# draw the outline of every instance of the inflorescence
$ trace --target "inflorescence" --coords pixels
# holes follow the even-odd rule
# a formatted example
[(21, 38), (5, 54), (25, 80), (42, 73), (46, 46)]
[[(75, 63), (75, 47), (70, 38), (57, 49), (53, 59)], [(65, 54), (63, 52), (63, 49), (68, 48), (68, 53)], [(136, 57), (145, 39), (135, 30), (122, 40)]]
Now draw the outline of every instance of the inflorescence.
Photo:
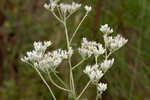
[[(128, 40), (127, 40), (120, 35), (118, 35), (114, 37), (113, 37), (109, 35), (113, 33), (113, 29), (112, 29), (106, 24), (101, 26), (100, 30), (103, 34), (104, 40), (104, 49), (102, 45), (103, 44), (97, 43), (94, 41), (87, 41), (86, 38), (83, 38), (83, 41), (81, 45), (81, 48), (79, 48), (79, 52), (83, 57), (88, 56), (88, 57), (92, 55), (92, 53), (95, 57), (96, 64), (94, 65), (87, 65), (84, 71), (83, 72), (88, 75), (90, 79), (97, 87), (97, 91), (98, 91), (97, 93), (103, 94), (101, 93), (107, 89), (107, 84), (101, 83), (99, 83), (99, 81), (102, 77), (108, 70), (109, 69), (111, 68), (114, 62), (114, 58), (110, 59), (109, 60), (110, 55), (127, 43)], [(98, 62), (97, 58), (98, 60), (99, 55), (103, 55), (104, 53), (104, 60), (100, 63), (98, 63)]]
[(73, 53), (73, 51), (71, 47), (70, 48), (68, 51), (60, 49), (52, 51), (53, 52), (47, 52), (46, 54), (46, 50), (48, 46), (49, 47), (52, 44), (51, 41), (45, 41), (44, 43), (40, 42), (34, 42), (34, 50), (27, 52), (27, 56), (26, 56), (23, 58), (21, 58), (22, 61), (30, 64), (33, 65), (33, 66), (38, 68), (43, 71), (49, 69), (55, 70), (57, 67), (62, 61), (62, 60), (70, 58), (69, 57), (69, 56), (71, 57)]
[[(70, 76), (70, 84), (71, 89), (66, 91), (71, 91), (71, 93), (75, 93), (73, 87), (74, 89), (73, 77), (72, 72), (74, 68), (74, 66), (72, 69), (71, 62), (71, 58), (74, 52), (74, 51), (71, 46), (72, 39), (73, 39), (83, 21), (91, 10), (92, 10), (92, 7), (85, 5), (84, 8), (86, 11), (85, 15), (79, 24), (77, 28), (73, 34), (71, 39), (69, 40), (67, 27), (66, 24), (67, 19), (75, 12), (81, 8), (82, 6), (81, 4), (73, 2), (72, 4), (59, 3), (59, 0), (50, 0), (49, 4), (44, 4), (44, 7), (52, 13), (56, 19), (64, 25), (66, 34), (67, 46), (67, 50), (58, 49), (50, 52), (46, 51), (48, 47), (52, 45), (52, 42), (50, 41), (38, 42), (34, 42), (33, 44), (34, 48), (32, 51), (28, 51), (25, 57), (21, 58), (22, 61), (32, 65), (34, 68), (47, 72), (47, 70), (53, 71), (55, 73), (56, 68), (60, 65), (63, 60), (67, 59), (71, 68), (70, 71), (71, 71)], [(99, 81), (109, 69), (113, 66), (114, 62), (114, 58), (110, 57), (114, 52), (118, 50), (128, 42), (128, 40), (124, 38), (121, 35), (113, 36), (110, 35), (114, 32), (113, 29), (108, 26), (108, 24), (107, 24), (100, 26), (100, 30), (103, 34), (104, 42), (104, 44), (99, 43), (95, 41), (89, 41), (84, 37), (82, 40), (81, 47), (77, 48), (79, 53), (82, 57), (83, 61), (93, 56), (95, 59), (95, 64), (86, 66), (83, 72), (88, 76), (90, 80), (89, 82), (92, 82), (97, 88), (97, 96), (101, 95), (107, 88), (107, 84), (99, 82)], [(55, 96), (53, 94), (50, 89), (50, 87), (48, 87), (52, 95), (54, 100), (56, 100)], [(81, 92), (81, 94), (74, 100), (78, 100), (84, 91), (85, 89)], [(63, 90), (67, 90), (63, 88), (62, 89), (60, 86), (57, 87)], [(80, 63), (75, 66), (75, 68), (81, 64), (82, 63)], [(100, 62), (100, 55), (102, 59)], [(43, 83), (46, 83), (45, 79)], [(40, 73), (39, 70), (38, 73)], [(57, 86), (56, 83), (55, 86)]]
[[(82, 5), (78, 3), (72, 2), (72, 4), (60, 3), (59, 4), (59, 0), (50, 0), (49, 4), (44, 4), (44, 7), (48, 10), (49, 10), (53, 13), (56, 18), (57, 16), (57, 20), (58, 18), (60, 22), (61, 19), (61, 23), (62, 22), (67, 19), (75, 12), (80, 9)], [(86, 5), (85, 7), (84, 7), (87, 13), (86, 12), (86, 16), (92, 9), (92, 7)], [(59, 18), (57, 15), (56, 17), (56, 12), (60, 13), (59, 14)]]

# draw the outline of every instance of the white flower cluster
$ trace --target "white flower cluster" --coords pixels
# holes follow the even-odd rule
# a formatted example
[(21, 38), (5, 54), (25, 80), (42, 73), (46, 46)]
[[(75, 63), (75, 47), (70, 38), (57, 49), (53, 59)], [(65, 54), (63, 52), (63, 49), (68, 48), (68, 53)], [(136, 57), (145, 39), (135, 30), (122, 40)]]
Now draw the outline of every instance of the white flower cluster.
[(86, 66), (85, 70), (83, 72), (87, 74), (89, 76), (90, 80), (92, 80), (93, 83), (97, 83), (99, 79), (102, 79), (100, 78), (104, 75), (103, 72), (99, 69), (99, 65), (95, 64), (96, 65), (90, 66), (91, 65)]
[(73, 13), (74, 12), (81, 7), (81, 4), (80, 4), (73, 2), (71, 3), (73, 4), (66, 4), (62, 3), (59, 5), (62, 13), (66, 15), (68, 13)]
[[(69, 93), (73, 93), (73, 99), (75, 99), (79, 100), (79, 99), (90, 83), (91, 82), (95, 85), (97, 86), (97, 91), (98, 95), (101, 95), (107, 88), (107, 84), (99, 82), (100, 80), (104, 75), (112, 66), (114, 62), (114, 58), (111, 59), (109, 58), (112, 53), (120, 48), (127, 43), (128, 40), (127, 40), (120, 35), (118, 35), (114, 37), (110, 36), (113, 32), (113, 29), (108, 26), (108, 24), (102, 25), (100, 29), (101, 32), (105, 34), (103, 36), (105, 45), (104, 46), (100, 43), (98, 43), (94, 41), (89, 41), (85, 38), (83, 38), (81, 45), (81, 46), (78, 50), (80, 54), (83, 58), (79, 63), (74, 66), (72, 66), (71, 62), (71, 58), (74, 52), (74, 51), (71, 46), (72, 40), (77, 32), (80, 26), (89, 13), (92, 9), (92, 7), (86, 5), (84, 8), (86, 12), (84, 16), (78, 25), (73, 34), (71, 38), (70, 37), (67, 25), (67, 19), (75, 12), (80, 8), (81, 8), (81, 4), (73, 2), (71, 4), (59, 3), (59, 0), (50, 0), (50, 4), (44, 4), (44, 7), (52, 13), (56, 19), (64, 25), (65, 29), (67, 46), (67, 50), (58, 49), (50, 52), (46, 52), (46, 49), (52, 44), (51, 41), (39, 42), (34, 42), (33, 47), (34, 45), (34, 49), (31, 51), (27, 52), (27, 56), (21, 58), (22, 61), (27, 63), (33, 65), (34, 68), (37, 68), (45, 72), (49, 70), (54, 72), (56, 77), (59, 79), (62, 84), (64, 84), (63, 80), (56, 75), (58, 74), (55, 73), (55, 69), (60, 65), (63, 60), (68, 59), (69, 66), (70, 70), (69, 69), (70, 81), (70, 89), (66, 89), (54, 83), (52, 79), (51, 80), (54, 85), (60, 89), (68, 92), (69, 90)], [(88, 76), (90, 80), (83, 90), (82, 91), (76, 99), (76, 92), (74, 88), (74, 79), (73, 73), (72, 71), (86, 60), (86, 58), (92, 57), (90, 56), (95, 56), (93, 57), (95, 60), (95, 64), (86, 66), (83, 72)], [(55, 96), (48, 85), (47, 84), (44, 78), (40, 73), (41, 72), (36, 69), (38, 73), (51, 92), (54, 100), (56, 100)], [(99, 57), (102, 56), (101, 58)], [(103, 61), (101, 62), (98, 61)]]
[(107, 84), (103, 83), (99, 83), (97, 86), (98, 93), (101, 94), (107, 89)]
[(47, 4), (45, 2), (44, 7), (45, 8), (49, 10), (54, 11), (54, 10), (57, 5), (59, 1), (60, 0), (50, 0), (50, 2), (51, 3)]
[(106, 34), (110, 34), (113, 33), (113, 29), (112, 29), (107, 25), (109, 24), (104, 24), (106, 25), (102, 25), (100, 29), (100, 31)]
[(89, 12), (93, 9), (92, 8), (91, 6), (87, 6), (86, 4), (85, 9), (88, 13)]
[(34, 50), (33, 50), (29, 52), (27, 52), (27, 56), (26, 56), (23, 58), (20, 59), (24, 62), (25, 62), (29, 63), (42, 70), (49, 69), (55, 70), (56, 67), (61, 63), (63, 59), (67, 59), (67, 58), (72, 56), (73, 52), (72, 48), (70, 46), (68, 51), (59, 49), (57, 50), (53, 50), (55, 51), (45, 53), (45, 52), (47, 48), (48, 47), (52, 44), (50, 43), (52, 42), (48, 41), (43, 43), (41, 42), (34, 42)]
[(112, 52), (117, 50), (127, 43), (128, 41), (128, 40), (124, 38), (120, 35), (114, 36), (116, 37), (109, 36), (109, 34), (113, 33), (113, 29), (112, 29), (107, 25), (109, 24), (104, 24), (106, 25), (102, 25), (100, 29), (100, 32), (101, 30), (104, 34), (104, 40), (105, 44), (110, 51)]
[(105, 74), (103, 73), (107, 73), (106, 72), (110, 67), (111, 69), (112, 64), (113, 66), (114, 60), (115, 59), (109, 60), (107, 60), (107, 59), (103, 61), (100, 65), (100, 66), (96, 64), (92, 66), (88, 65), (89, 66), (86, 66), (85, 70), (83, 72), (87, 74), (89, 76), (90, 80), (94, 81), (93, 82), (93, 83), (98, 82), (100, 78)]
[(104, 73), (110, 68), (111, 68), (112, 64), (113, 66), (114, 60), (115, 59), (107, 60), (108, 59), (104, 60), (105, 61), (101, 63), (101, 68)]
[[(57, 6), (57, 10), (60, 10), (59, 14), (62, 14), (63, 17), (66, 17), (70, 15), (76, 11), (81, 7), (81, 4), (73, 2), (72, 3), (72, 4), (59, 3), (58, 4), (59, 0), (50, 0), (50, 3), (48, 4), (44, 4), (44, 8), (45, 8), (53, 12), (54, 12), (54, 10)], [(91, 11), (92, 9), (92, 7), (86, 5), (85, 7), (84, 7), (87, 12), (87, 13)]]
[(94, 54), (96, 56), (98, 56), (104, 54), (105, 50), (102, 46), (102, 44), (98, 43), (97, 43), (94, 41), (89, 41), (85, 38), (84, 37), (81, 45), (81, 48), (77, 49), (79, 50), (79, 52), (83, 58), (87, 57), (88, 56), (89, 57)]
[(48, 53), (44, 55), (43, 59), (42, 59), (38, 62), (35, 63), (35, 66), (43, 70), (47, 69), (56, 70), (54, 69), (58, 67), (57, 66), (61, 63), (63, 59), (67, 59), (68, 58), (68, 54), (67, 51), (59, 49), (57, 50), (56, 50), (52, 52), (48, 52)]
[(83, 72), (88, 75), (90, 79), (93, 83), (94, 84), (97, 86), (97, 90), (99, 94), (102, 94), (107, 88), (107, 84), (102, 83), (100, 82), (99, 84), (99, 81), (110, 67), (113, 65), (114, 61), (114, 59), (110, 60), (107, 60), (107, 59), (103, 61), (100, 65), (100, 66), (96, 64), (92, 66), (88, 65), (89, 66), (86, 66), (85, 70)]
[[(87, 41), (87, 39), (85, 38), (83, 38), (83, 41), (81, 45), (81, 48), (79, 48), (79, 53), (84, 57), (94, 55), (95, 57), (96, 64), (92, 66), (88, 65), (83, 72), (88, 75), (91, 81), (97, 86), (97, 90), (100, 95), (107, 89), (107, 84), (101, 83), (99, 83), (99, 81), (108, 70), (109, 69), (111, 68), (114, 62), (114, 58), (110, 59), (110, 60), (108, 59), (110, 55), (111, 54), (115, 51), (122, 47), (123, 45), (127, 43), (128, 40), (127, 40), (121, 36), (120, 35), (114, 36), (116, 37), (109, 36), (112, 32), (113, 34), (113, 29), (112, 29), (106, 24), (101, 26), (100, 31), (102, 31), (104, 34), (104, 38), (105, 48), (102, 47), (102, 44), (98, 43), (97, 43), (94, 41)], [(98, 60), (99, 55), (100, 55), (104, 54), (105, 52), (105, 60), (101, 63), (99, 65), (97, 58)]]
[(103, 76), (106, 71), (112, 66), (113, 62), (113, 60), (105, 60), (101, 65), (101, 67), (98, 67), (100, 66), (96, 64), (92, 66), (89, 66), (91, 65), (86, 66), (85, 70), (83, 72), (88, 75), (93, 84), (95, 84), (97, 87), (98, 94), (102, 94), (107, 88), (107, 84), (102, 83), (100, 82), (99, 84), (99, 81)]
[(40, 42), (34, 42), (33, 46), (34, 44), (34, 50), (27, 52), (27, 56), (26, 56), (23, 58), (21, 58), (22, 61), (27, 62), (31, 62), (40, 61), (44, 55), (45, 52), (47, 48), (48, 47), (52, 44), (51, 41), (45, 41), (44, 43)]
[(114, 51), (120, 48), (128, 42), (128, 40), (127, 40), (120, 35), (115, 36), (114, 38), (111, 36), (104, 35), (104, 40), (107, 47), (112, 51)]

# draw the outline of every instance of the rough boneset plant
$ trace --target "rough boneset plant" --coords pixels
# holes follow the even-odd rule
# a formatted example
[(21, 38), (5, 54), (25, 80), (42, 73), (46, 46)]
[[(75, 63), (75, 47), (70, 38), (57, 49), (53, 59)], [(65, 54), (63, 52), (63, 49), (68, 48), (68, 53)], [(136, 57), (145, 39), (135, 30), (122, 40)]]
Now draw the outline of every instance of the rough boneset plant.
[[(81, 45), (81, 46), (78, 50), (82, 58), (82, 60), (78, 63), (76, 65), (72, 66), (71, 62), (71, 58), (74, 52), (73, 48), (71, 47), (72, 45), (72, 41), (84, 20), (92, 9), (91, 7), (86, 5), (84, 8), (86, 12), (83, 18), (82, 19), (74, 32), (70, 38), (68, 35), (68, 28), (66, 24), (68, 19), (72, 16), (71, 15), (81, 8), (81, 4), (76, 3), (74, 2), (71, 4), (59, 3), (59, 1), (57, 0), (50, 0), (50, 4), (45, 4), (44, 7), (51, 12), (58, 21), (64, 25), (66, 38), (67, 46), (67, 50), (58, 49), (53, 51), (46, 51), (47, 48), (52, 45), (51, 41), (38, 42), (34, 42), (33, 47), (34, 45), (34, 49), (31, 51), (27, 52), (27, 56), (23, 58), (21, 58), (22, 61), (31, 65), (37, 72), (45, 84), (48, 88), (54, 100), (56, 100), (56, 98), (52, 90), (41, 73), (41, 71), (47, 74), (52, 84), (61, 90), (65, 91), (66, 92), (70, 95), (71, 95), (71, 99), (75, 100), (79, 100), (89, 85), (92, 84), (96, 86), (97, 88), (97, 100), (101, 97), (102, 93), (107, 89), (107, 85), (108, 84), (99, 82), (99, 81), (104, 75), (112, 66), (114, 62), (114, 58), (110, 58), (111, 54), (118, 50), (119, 49), (124, 45), (126, 44), (128, 40), (127, 40), (120, 35), (115, 36), (111, 36), (112, 32), (113, 34), (113, 29), (111, 29), (107, 24), (100, 26), (100, 30), (103, 34), (104, 42), (104, 46), (100, 43), (94, 42), (96, 41), (89, 41), (85, 38), (83, 38)], [(77, 94), (76, 84), (74, 84), (74, 77), (73, 73), (74, 69), (81, 65), (86, 59), (92, 57), (92, 55), (95, 59), (95, 64), (93, 65), (88, 65), (86, 66), (84, 71), (83, 72), (89, 77), (89, 81), (87, 84), (79, 94)], [(69, 77), (70, 83), (69, 81), (69, 86), (58, 76), (58, 72), (56, 71), (61, 62), (66, 59), (67, 59), (69, 68)], [(58, 80), (59, 80), (62, 85), (63, 86), (60, 86), (56, 83), (54, 81), (52, 76), (51, 78), (51, 74), (54, 74)], [(103, 59), (102, 62), (99, 62), (100, 55)]]

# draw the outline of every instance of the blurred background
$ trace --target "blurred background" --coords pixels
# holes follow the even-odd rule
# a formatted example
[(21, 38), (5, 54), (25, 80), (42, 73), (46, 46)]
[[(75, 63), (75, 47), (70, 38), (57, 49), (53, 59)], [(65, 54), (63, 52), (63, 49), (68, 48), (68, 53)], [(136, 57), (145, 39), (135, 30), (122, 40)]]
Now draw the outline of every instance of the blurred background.
[[(73, 41), (73, 48), (79, 48), (82, 37), (86, 37), (90, 40), (94, 40), (102, 42), (102, 34), (99, 30), (100, 25), (107, 23), (115, 29), (115, 33), (121, 33), (124, 37), (128, 38), (129, 42), (122, 48), (113, 55), (115, 58), (115, 63), (113, 67), (107, 72), (101, 81), (108, 83), (108, 89), (103, 95), (103, 100), (150, 100), (150, 33), (150, 0), (75, 0), (75, 1), (84, 5), (91, 5), (93, 8), (92, 12), (89, 13), (89, 15), (81, 26), (76, 37)], [(0, 0), (0, 100), (52, 100), (49, 94), (48, 90), (36, 72), (28, 65), (20, 61), (20, 59), (25, 53), (27, 51), (32, 49), (32, 42), (37, 41), (51, 40), (54, 44), (48, 50), (53, 50), (59, 48), (66, 48), (64, 29), (62, 25), (54, 18), (50, 12), (43, 8), (43, 4), (49, 1), (45, 0)], [(77, 69), (74, 73), (76, 77), (75, 81), (77, 85), (77, 89), (79, 93), (88, 80), (87, 76), (83, 74), (82, 70), (87, 63), (92, 64), (94, 60), (90, 59)], [(67, 23), (69, 28), (70, 36), (73, 31), (83, 16), (85, 12), (82, 8), (82, 10), (73, 15), (71, 19)], [(88, 100), (95, 100), (96, 92), (96, 88), (91, 85), (81, 98), (88, 98)], [(67, 100), (67, 94), (65, 94), (61, 91), (56, 88), (48, 82), (54, 91), (56, 96), (58, 100)], [(60, 67), (58, 70), (60, 71), (59, 76), (63, 78), (62, 76), (66, 77), (65, 75), (67, 67)], [(78, 55), (73, 55), (72, 59), (74, 64), (81, 60)], [(70, 0), (61, 0), (69, 3), (73, 1)]]

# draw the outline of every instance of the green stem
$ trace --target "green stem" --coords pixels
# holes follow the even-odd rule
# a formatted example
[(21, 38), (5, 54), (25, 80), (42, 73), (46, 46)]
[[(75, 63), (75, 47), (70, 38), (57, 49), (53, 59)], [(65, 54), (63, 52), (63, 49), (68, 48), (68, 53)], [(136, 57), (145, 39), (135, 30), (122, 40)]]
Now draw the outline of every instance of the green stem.
[(69, 92), (71, 91), (60, 86), (55, 83), (50, 75), (49, 71), (47, 69), (48, 76), (52, 84), (61, 90), (68, 92)]
[(86, 59), (84, 59), (79, 62), (79, 63), (72, 67), (72, 71), (73, 70), (83, 63)]
[(73, 14), (78, 10), (76, 10), (74, 11), (66, 17), (66, 20)]
[(67, 88), (67, 86), (65, 82), (54, 72), (53, 72), (56, 78)]
[(53, 99), (56, 100), (56, 98), (50, 87), (47, 82), (46, 82), (44, 78), (40, 72), (36, 67), (34, 67), (37, 72), (42, 80), (45, 84), (49, 90), (52, 95)]
[[(68, 63), (69, 61), (70, 73), (70, 86), (74, 96), (75, 96), (75, 91), (74, 82), (72, 70), (71, 59), (69, 56)], [(64, 20), (65, 33), (66, 35), (67, 45), (68, 51), (69, 49), (70, 44), (69, 41), (68, 30), (66, 24), (66, 17)]]
[(69, 61), (70, 71), (70, 75), (72, 87), (74, 96), (76, 96), (75, 89), (74, 80), (72, 71), (72, 67), (70, 58), (69, 57)]
[(59, 14), (59, 15), (63, 21), (63, 17), (61, 12), (58, 6), (57, 5), (57, 10)]
[(65, 31), (67, 44), (67, 48), (69, 49), (69, 44), (70, 46), (69, 39), (68, 32), (66, 24), (66, 19), (64, 22)]
[(102, 94), (99, 94), (97, 90), (97, 93), (96, 100), (102, 100)]
[(74, 32), (71, 38), (70, 43), (71, 43), (73, 39), (80, 27), (84, 20), (87, 16), (88, 13), (86, 13), (84, 17), (83, 17), (81, 21)]
[(96, 100), (102, 100), (102, 95), (101, 94), (96, 96)]
[(62, 23), (64, 22), (53, 12), (52, 13), (56, 19)]
[(98, 60), (98, 56), (95, 56), (95, 61), (97, 65)]
[(80, 100), (79, 99), (88, 87), (90, 85), (91, 81), (90, 79), (89, 81), (84, 88), (77, 98), (76, 100)]
[(96, 96), (96, 100), (98, 100), (98, 96)]

